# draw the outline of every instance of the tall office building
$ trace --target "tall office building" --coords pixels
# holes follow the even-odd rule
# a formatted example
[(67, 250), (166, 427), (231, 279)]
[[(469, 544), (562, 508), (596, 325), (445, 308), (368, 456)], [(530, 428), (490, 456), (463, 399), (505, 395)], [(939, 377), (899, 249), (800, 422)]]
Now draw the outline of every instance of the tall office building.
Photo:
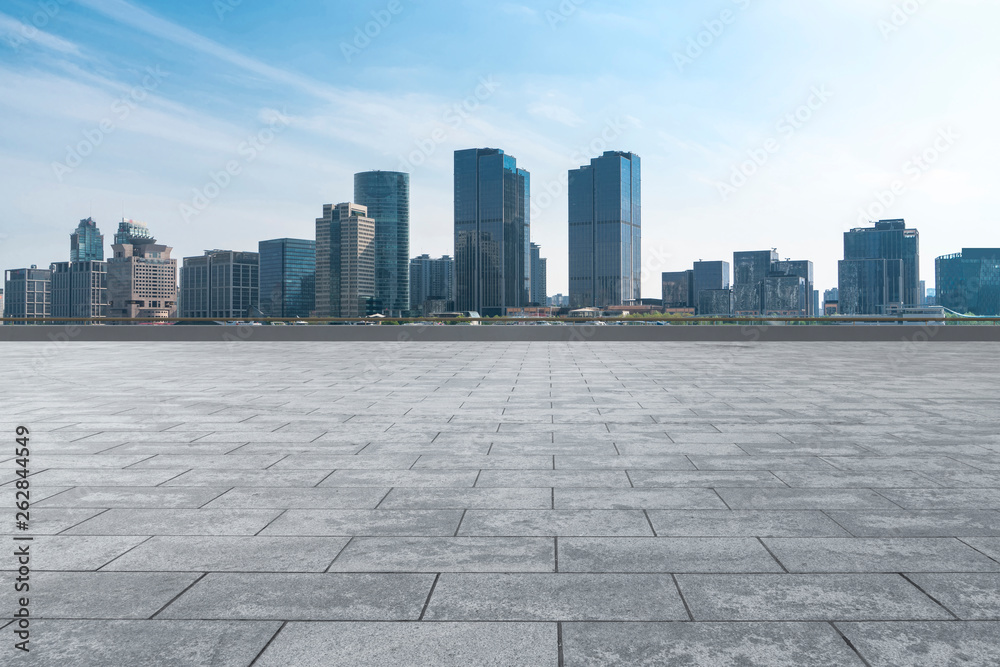
[(454, 260), (449, 256), (445, 255), (438, 259), (432, 258), (427, 254), (414, 258), (410, 262), (410, 292), (409, 309), (413, 311), (424, 310), (424, 304), (430, 301), (446, 304), (441, 312), (454, 311)]
[(409, 226), (410, 222), (409, 174), (400, 172), (370, 171), (354, 174), (354, 202), (367, 208), (367, 216), (375, 221), (375, 309), (391, 315), (398, 315), (408, 308), (409, 294)]
[(456, 289), (455, 306), (457, 311), (474, 311), (485, 317), (504, 315), (506, 307), (517, 308), (526, 306), (530, 297), (530, 173), (517, 167), (516, 160), (498, 148), (457, 150), (454, 155), (454, 228)]
[(0, 316), (2, 316), (5, 311), (5, 307), (4, 290), (0, 290)]
[(839, 264), (839, 308), (843, 315), (878, 315), (889, 314), (903, 307), (916, 307), (920, 305), (919, 284), (919, 232), (915, 229), (906, 229), (905, 220), (881, 220), (871, 228), (856, 228), (844, 234), (844, 259)]
[(375, 294), (375, 221), (368, 216), (366, 207), (351, 203), (343, 203), (335, 205), (324, 205), (324, 215), (316, 220), (316, 309), (318, 317), (362, 317), (370, 313)]
[(530, 303), (536, 304), (540, 306), (546, 306), (547, 302), (547, 259), (540, 256), (540, 246), (534, 243), (530, 243), (530, 250), (531, 256), (530, 265), (531, 269), (530, 274)]
[(86, 219), (81, 220), (77, 228), (71, 235), (71, 249), (70, 262), (77, 262), (104, 261), (104, 237), (91, 217)]
[(592, 159), (590, 165), (569, 171), (569, 275), (571, 308), (617, 306), (641, 299), (641, 159), (633, 153), (607, 151), (600, 157)]
[[(39, 269), (34, 264), (29, 268), (25, 268), (5, 271), (4, 308), (4, 318), (21, 318), (38, 319), (51, 317), (51, 282), (52, 274), (51, 270)], [(23, 322), (14, 322), (13, 324), (23, 324)]]
[(205, 318), (225, 320), (236, 320), (249, 319), (260, 316), (259, 299), (259, 254), (254, 252), (235, 252), (228, 250), (205, 251), (204, 255), (184, 258), (180, 273), (180, 318)]
[(734, 310), (737, 315), (750, 315), (759, 314), (762, 309), (762, 288), (764, 280), (769, 274), (773, 264), (779, 260), (779, 256), (776, 250), (767, 251), (751, 251), (735, 252), (733, 265), (734, 279)]
[(773, 250), (734, 252), (734, 311), (736, 316), (749, 316), (766, 315), (796, 317), (811, 317), (818, 310), (814, 304), (814, 264), (807, 260), (780, 260), (777, 251)]
[(112, 247), (112, 256), (107, 261), (108, 318), (174, 318), (177, 313), (177, 260), (170, 257), (173, 248), (157, 243), (145, 224), (127, 220), (121, 222)]
[(694, 270), (676, 272), (663, 272), (661, 277), (662, 289), (662, 306), (666, 309), (681, 309), (696, 308), (694, 293)]
[(90, 319), (107, 317), (108, 298), (107, 285), (107, 263), (102, 261), (74, 261), (55, 263), (49, 266), (52, 273), (52, 317), (57, 318), (77, 317)]
[(935, 298), (935, 304), (959, 313), (971, 313), (983, 317), (993, 317), (1000, 316), (1000, 248), (966, 248), (960, 253), (938, 257), (935, 262), (936, 286), (933, 297), (928, 294), (927, 300)]
[(308, 318), (315, 308), (316, 262), (316, 241), (283, 238), (259, 242), (260, 278), (260, 308), (266, 318)]
[[(693, 289), (694, 304), (699, 314), (709, 314), (701, 312), (701, 291), (730, 291), (730, 263), (725, 261), (699, 261), (694, 263), (692, 275), (694, 284)], [(715, 295), (712, 302), (712, 310), (719, 311), (720, 297)], [(711, 314), (720, 314), (716, 312)]]

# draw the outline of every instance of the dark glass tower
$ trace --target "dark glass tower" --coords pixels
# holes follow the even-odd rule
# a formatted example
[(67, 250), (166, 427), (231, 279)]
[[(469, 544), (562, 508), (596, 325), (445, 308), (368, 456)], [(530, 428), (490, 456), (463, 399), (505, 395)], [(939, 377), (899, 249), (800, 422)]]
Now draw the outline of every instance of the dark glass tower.
[(376, 308), (397, 315), (408, 309), (409, 289), (409, 221), (410, 217), (409, 192), (409, 174), (400, 172), (370, 171), (355, 174), (354, 203), (367, 207), (369, 217), (375, 220), (375, 292)]
[(1000, 315), (1000, 248), (985, 248), (975, 249), (967, 248), (961, 253), (936, 258), (936, 290), (937, 304), (950, 310), (964, 314), (971, 313), (983, 317), (995, 317)]
[(454, 223), (455, 243), (456, 311), (476, 311), (485, 317), (504, 315), (507, 307), (519, 308), (528, 305), (530, 281), (530, 173), (517, 167), (516, 159), (500, 150), (487, 148), (455, 151), (454, 160)]
[(591, 160), (591, 164), (569, 172), (569, 258), (570, 304), (572, 308), (595, 307), (623, 304), (639, 300), (641, 291), (641, 164), (640, 157), (632, 153), (609, 151)]
[(284, 238), (259, 242), (260, 268), (260, 307), (265, 316), (279, 318), (307, 318), (315, 308), (316, 258), (316, 241)]
[(81, 220), (77, 228), (71, 235), (71, 262), (84, 262), (95, 261), (100, 262), (104, 260), (104, 237), (91, 217)]
[(919, 269), (919, 235), (917, 229), (906, 229), (905, 220), (878, 221), (873, 228), (857, 228), (844, 233), (844, 260), (839, 263), (840, 313), (848, 315), (883, 315), (898, 307), (917, 307), (921, 305)]

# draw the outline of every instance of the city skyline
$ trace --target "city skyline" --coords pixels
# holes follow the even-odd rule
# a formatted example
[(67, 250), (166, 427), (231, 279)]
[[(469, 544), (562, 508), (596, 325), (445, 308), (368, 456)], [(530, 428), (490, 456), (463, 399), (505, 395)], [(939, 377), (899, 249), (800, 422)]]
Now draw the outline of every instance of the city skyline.
[[(568, 293), (565, 173), (606, 150), (634, 150), (645, 159), (644, 294), (658, 294), (659, 272), (687, 267), (698, 258), (726, 258), (733, 248), (781, 247), (784, 254), (813, 260), (819, 289), (835, 286), (840, 233), (871, 220), (903, 218), (923, 232), (922, 276), (933, 275), (932, 259), (968, 246), (1000, 246), (989, 188), (1000, 170), (992, 156), (998, 93), (983, 84), (1000, 63), (985, 31), (1000, 9), (986, 2), (918, 3), (919, 11), (894, 17), (894, 2), (793, 2), (637, 3), (588, 2), (500, 4), (487, 6), (398, 3), (396, 14), (383, 2), (334, 7), (308, 1), (268, 8), (228, 2), (200, 6), (118, 2), (53, 3), (53, 17), (32, 2), (13, 0), (0, 13), (0, 79), (10, 94), (0, 109), (5, 128), (0, 159), (11, 178), (0, 187), (9, 213), (0, 225), (0, 267), (43, 266), (60, 256), (65, 222), (91, 216), (106, 225), (122, 216), (149, 221), (183, 258), (215, 246), (252, 250), (261, 238), (307, 238), (318, 203), (348, 199), (342, 184), (363, 168), (411, 171), (411, 255), (451, 253), (451, 152), (461, 147), (500, 145), (534, 175), (533, 239), (547, 249), (549, 292)], [(500, 60), (500, 34), (523, 33), (526, 49)], [(307, 28), (320, 19), (338, 27), (321, 41)], [(357, 46), (374, 14), (388, 21)]]

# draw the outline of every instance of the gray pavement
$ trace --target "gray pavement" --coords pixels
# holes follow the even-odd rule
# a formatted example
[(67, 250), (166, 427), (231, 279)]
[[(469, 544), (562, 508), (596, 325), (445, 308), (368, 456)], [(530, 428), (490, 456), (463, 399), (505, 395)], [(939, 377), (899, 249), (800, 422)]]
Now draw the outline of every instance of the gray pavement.
[[(15, 608), (13, 537), (31, 535), (30, 654), (14, 650), (13, 626), (0, 627), (0, 664), (88, 666), (467, 665), (581, 666), (612, 665), (811, 666), (1000, 665), (1000, 347), (993, 343), (299, 342), (236, 341), (221, 343), (0, 343), (0, 473), (1, 607)], [(30, 428), (31, 512), (29, 532), (15, 529), (14, 428)]]

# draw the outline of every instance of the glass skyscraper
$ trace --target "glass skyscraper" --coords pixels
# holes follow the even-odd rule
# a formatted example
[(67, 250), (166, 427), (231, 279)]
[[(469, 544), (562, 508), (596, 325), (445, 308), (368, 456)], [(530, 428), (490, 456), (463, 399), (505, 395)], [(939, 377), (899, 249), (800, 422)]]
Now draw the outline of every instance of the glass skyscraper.
[(484, 317), (505, 315), (505, 309), (525, 307), (530, 300), (530, 173), (517, 167), (516, 159), (496, 148), (457, 150), (454, 156), (454, 228), (455, 240), (456, 310), (477, 312)]
[(839, 263), (839, 308), (842, 315), (883, 315), (901, 307), (919, 307), (921, 303), (919, 268), (919, 235), (917, 229), (906, 229), (904, 219), (878, 221), (873, 228), (857, 228), (844, 233), (844, 260)]
[(572, 308), (601, 307), (639, 301), (641, 297), (641, 164), (640, 157), (632, 153), (609, 151), (591, 160), (591, 164), (569, 172), (569, 264), (570, 302)]
[(81, 220), (76, 230), (71, 235), (71, 249), (70, 262), (77, 262), (104, 261), (104, 237), (91, 217), (86, 219)]
[(153, 236), (145, 223), (123, 219), (120, 223), (117, 231), (114, 237), (114, 244), (119, 244), (142, 245), (146, 243), (155, 243)]
[(983, 317), (991, 317), (1000, 316), (1000, 248), (966, 248), (960, 253), (936, 258), (936, 304), (961, 314), (970, 313)]
[(408, 308), (409, 294), (409, 221), (410, 217), (409, 174), (400, 172), (369, 171), (355, 174), (354, 191), (354, 202), (367, 208), (368, 217), (375, 220), (375, 308), (397, 316)]
[(260, 272), (260, 308), (266, 317), (281, 318), (308, 318), (315, 307), (316, 259), (316, 241), (284, 238), (259, 242)]

